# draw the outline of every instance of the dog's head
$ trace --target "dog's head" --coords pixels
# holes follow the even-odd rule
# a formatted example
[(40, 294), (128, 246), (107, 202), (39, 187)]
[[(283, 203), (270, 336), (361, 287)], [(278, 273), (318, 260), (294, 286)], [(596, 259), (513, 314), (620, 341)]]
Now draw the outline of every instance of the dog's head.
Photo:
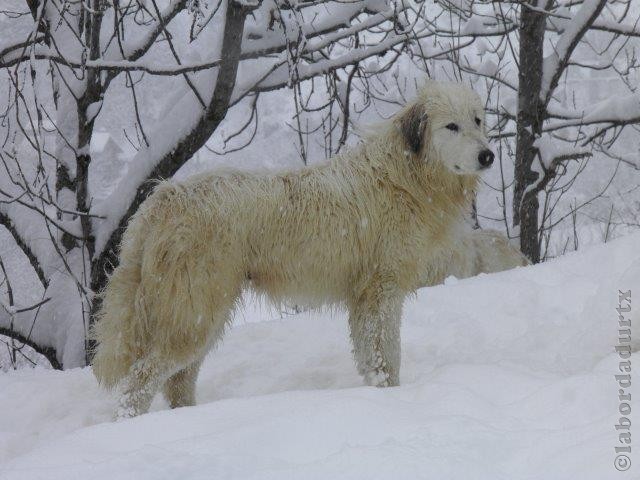
[(495, 157), (489, 147), (485, 132), (483, 105), (478, 95), (470, 89), (461, 84), (429, 81), (421, 91), (415, 101), (398, 113), (394, 121), (406, 144), (406, 148), (425, 161), (439, 161), (455, 174), (479, 174), (480, 171), (490, 167)]

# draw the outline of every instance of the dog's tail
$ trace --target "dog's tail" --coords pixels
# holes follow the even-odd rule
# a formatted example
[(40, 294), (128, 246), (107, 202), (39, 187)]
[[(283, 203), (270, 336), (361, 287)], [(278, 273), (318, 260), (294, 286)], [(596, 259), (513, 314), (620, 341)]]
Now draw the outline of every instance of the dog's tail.
[(141, 257), (143, 241), (139, 218), (133, 218), (124, 235), (120, 250), (120, 262), (111, 275), (105, 289), (98, 294), (101, 304), (90, 334), (96, 345), (93, 358), (93, 371), (99, 382), (107, 388), (112, 388), (127, 374), (136, 357), (136, 340), (135, 327), (138, 307), (136, 299), (141, 279)]
[(157, 186), (154, 192), (141, 206), (137, 213), (131, 219), (120, 244), (119, 264), (114, 270), (104, 290), (99, 293), (100, 308), (90, 334), (96, 345), (93, 358), (93, 371), (100, 384), (108, 388), (113, 388), (126, 376), (135, 362), (145, 357), (152, 348), (153, 326), (149, 324), (150, 312), (145, 297), (146, 284), (144, 284), (143, 271), (146, 253), (153, 256), (156, 252), (146, 252), (155, 240), (158, 225), (167, 214), (167, 203), (180, 187), (164, 182)]

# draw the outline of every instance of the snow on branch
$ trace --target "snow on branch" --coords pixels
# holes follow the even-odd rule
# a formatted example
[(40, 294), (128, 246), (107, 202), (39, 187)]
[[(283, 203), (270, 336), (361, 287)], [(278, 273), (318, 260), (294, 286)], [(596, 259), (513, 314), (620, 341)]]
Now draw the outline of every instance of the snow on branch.
[(585, 112), (583, 119), (584, 123), (616, 123), (614, 122), (623, 123), (637, 122), (640, 117), (640, 92), (627, 95), (617, 95), (606, 99), (593, 105), (589, 111)]
[(573, 160), (578, 160), (592, 156), (591, 148), (577, 146), (573, 143), (555, 137), (548, 133), (544, 133), (535, 140), (533, 145), (537, 150), (537, 161), (532, 162), (531, 171), (537, 174), (537, 179), (528, 185), (523, 194), (523, 200), (526, 196), (536, 194), (544, 189), (549, 183), (558, 173), (558, 167), (567, 162)]
[(18, 230), (15, 224), (7, 214), (0, 211), (0, 225), (6, 228), (13, 238), (15, 242), (25, 255), (29, 261), (31, 265), (42, 285), (46, 288), (49, 282), (48, 278), (45, 274), (41, 264), (36, 254), (32, 249), (27, 240), (28, 237), (23, 237)]
[(58, 369), (84, 365), (85, 355), (83, 351), (84, 341), (77, 339), (82, 339), (84, 335), (83, 323), (67, 308), (76, 303), (71, 291), (64, 289), (58, 290), (57, 285), (52, 289), (48, 289), (46, 297), (39, 301), (26, 306), (16, 305), (6, 305), (0, 301), (0, 334), (14, 339), (29, 346), (46, 357), (54, 368)]
[(557, 139), (550, 134), (545, 133), (534, 141), (534, 146), (538, 151), (540, 164), (544, 171), (551, 169), (560, 162), (584, 157), (591, 154), (591, 150), (588, 148), (576, 146), (572, 143)]
[(106, 71), (114, 73), (138, 71), (161, 76), (175, 76), (190, 72), (197, 72), (214, 68), (219, 66), (221, 62), (220, 58), (204, 62), (192, 62), (177, 64), (161, 64), (156, 61), (150, 60), (106, 60), (102, 59), (92, 60), (86, 60), (62, 56), (56, 51), (47, 47), (36, 47), (32, 53), (21, 55), (12, 55), (0, 56), (0, 68), (11, 67), (21, 62), (33, 60), (48, 60), (61, 65), (75, 69), (91, 69), (99, 71)]
[(171, 0), (158, 17), (154, 17), (154, 20), (142, 36), (134, 40), (122, 42), (122, 50), (119, 54), (124, 53), (121, 59), (131, 61), (139, 59), (149, 50), (160, 34), (177, 14), (186, 8), (187, 0)]
[[(353, 49), (342, 55), (329, 58), (313, 63), (297, 65), (296, 81), (302, 81), (361, 61), (367, 58), (384, 53), (396, 46), (407, 41), (407, 36), (403, 34), (394, 34), (376, 45)], [(239, 85), (237, 92), (234, 96), (232, 102), (236, 102), (250, 92), (264, 92), (282, 88), (290, 84), (290, 71), (286, 57), (265, 68), (257, 75), (242, 81)]]
[(592, 23), (591, 29), (611, 33), (628, 37), (640, 37), (640, 16), (633, 24), (629, 23), (619, 23), (613, 20), (607, 19), (597, 19)]
[(606, 0), (585, 0), (581, 7), (571, 21), (566, 20), (564, 30), (553, 47), (553, 52), (543, 60), (543, 70), (542, 83), (540, 91), (540, 98), (544, 101), (545, 105), (549, 103), (550, 98), (560, 79), (575, 48), (593, 23), (600, 14), (606, 4)]
[[(386, 9), (367, 17), (362, 21), (352, 22), (356, 17), (361, 15), (364, 2), (357, 2), (361, 8), (344, 8), (339, 12), (331, 10), (325, 13), (326, 19), (315, 21), (301, 27), (299, 31), (300, 37), (292, 35), (291, 30), (287, 32), (282, 31), (277, 35), (272, 31), (265, 37), (263, 33), (252, 33), (259, 30), (257, 25), (247, 29), (242, 47), (242, 59), (256, 58), (267, 54), (278, 53), (288, 46), (297, 46), (301, 37), (308, 41), (324, 34), (320, 42), (315, 43), (313, 47), (304, 47), (301, 53), (306, 53), (314, 49), (320, 49), (338, 41), (378, 26), (392, 19), (406, 10), (407, 6), (403, 2), (397, 6), (390, 6)], [(336, 15), (340, 12), (342, 16)]]
[[(110, 42), (110, 46), (100, 59), (88, 60), (81, 49), (75, 49), (75, 57), (67, 51), (54, 44), (50, 46), (41, 44), (46, 36), (39, 34), (35, 37), (1, 48), (0, 53), (0, 67), (9, 67), (22, 62), (33, 60), (48, 60), (64, 66), (76, 69), (90, 68), (100, 71), (106, 70), (116, 74), (125, 71), (141, 71), (159, 75), (175, 75), (190, 71), (196, 71), (211, 68), (215, 66), (210, 64), (187, 65), (182, 68), (178, 66), (159, 66), (151, 62), (135, 62), (147, 53), (170, 22), (182, 11), (186, 8), (187, 0), (171, 0), (158, 16), (154, 16), (152, 21), (144, 22), (145, 29), (141, 35), (135, 36), (130, 40), (121, 39), (119, 32), (115, 33), (119, 41)], [(121, 19), (122, 24), (117, 27), (124, 30), (125, 20)], [(145, 14), (150, 14), (150, 10), (145, 9)], [(139, 23), (134, 19), (134, 26)]]
[(600, 130), (620, 126), (636, 124), (640, 123), (640, 93), (632, 93), (630, 94), (613, 96), (605, 100), (596, 103), (587, 110), (581, 112), (577, 112), (572, 118), (550, 122), (544, 126), (544, 131), (549, 132), (569, 127), (581, 127), (583, 126), (605, 124)]
[(0, 59), (11, 54), (13, 52), (22, 50), (23, 51), (33, 45), (39, 43), (44, 40), (44, 35), (38, 35), (34, 38), (30, 38), (26, 40), (20, 41), (16, 43), (11, 43), (7, 46), (2, 46), (0, 49)]
[[(606, 32), (627, 37), (640, 37), (640, 17), (636, 19), (633, 23), (609, 18), (603, 18), (600, 16), (593, 21), (589, 29), (591, 30)], [(548, 29), (551, 31), (563, 32), (565, 24), (573, 22), (573, 16), (556, 13), (547, 12), (551, 17)], [(528, 8), (533, 9), (529, 5)]]
[(2, 313), (0, 313), (0, 335), (15, 339), (19, 342), (32, 348), (32, 349), (46, 358), (54, 369), (59, 370), (63, 369), (62, 365), (57, 358), (57, 352), (53, 347), (40, 345), (28, 337), (26, 337), (18, 332), (2, 325), (8, 322), (3, 321)]
[[(288, 45), (296, 45), (302, 39), (310, 39), (350, 26), (353, 20), (374, 5), (374, 0), (358, 0), (347, 2), (324, 2), (321, 6), (298, 16), (295, 11), (283, 11), (281, 7), (274, 2), (264, 2), (255, 23), (248, 25), (245, 31), (242, 48), (244, 54), (259, 56), (269, 53), (277, 52)], [(369, 16), (367, 21), (372, 21), (371, 26), (376, 25), (405, 9), (400, 3), (397, 9), (382, 1), (385, 8)], [(305, 17), (310, 18), (305, 23)]]
[[(270, 18), (268, 14), (258, 15), (258, 22), (246, 29), (242, 44), (241, 60), (254, 59), (271, 54), (283, 52), (287, 48), (297, 47), (302, 38), (304, 42), (323, 35), (322, 40), (310, 46), (303, 46), (299, 54), (307, 53), (327, 47), (331, 44), (378, 26), (396, 17), (409, 8), (407, 2), (389, 5), (382, 1), (386, 8), (382, 9), (377, 5), (378, 11), (359, 22), (352, 21), (376, 4), (371, 0), (351, 2), (333, 2), (331, 6), (323, 5), (322, 10), (315, 12), (311, 21), (303, 25), (293, 25), (295, 20), (289, 19), (283, 23), (287, 28), (281, 26), (269, 28), (261, 23)], [(75, 69), (90, 69), (115, 73), (137, 71), (163, 76), (173, 76), (191, 72), (197, 72), (218, 67), (221, 62), (220, 56), (201, 62), (182, 62), (178, 65), (160, 63), (156, 60), (142, 59), (166, 24), (184, 7), (185, 0), (173, 1), (163, 15), (163, 21), (158, 23), (157, 28), (151, 29), (134, 46), (124, 45), (124, 54), (109, 53), (102, 58), (93, 60), (61, 54), (60, 50), (42, 45), (37, 45), (29, 51), (14, 46), (0, 52), (0, 67), (9, 67), (21, 62), (32, 60), (48, 60)]]

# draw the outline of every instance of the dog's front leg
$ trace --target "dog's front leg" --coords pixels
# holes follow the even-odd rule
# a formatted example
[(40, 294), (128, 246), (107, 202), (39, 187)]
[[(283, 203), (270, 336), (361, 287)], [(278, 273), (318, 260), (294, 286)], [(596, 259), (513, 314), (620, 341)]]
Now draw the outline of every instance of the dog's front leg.
[(364, 288), (359, 291), (350, 305), (349, 323), (354, 352), (355, 361), (359, 372), (364, 377), (366, 384), (380, 387), (395, 386), (399, 385), (399, 375), (401, 351), (400, 342), (400, 323), (402, 307), (404, 296), (398, 290), (397, 285), (392, 276), (377, 274)]

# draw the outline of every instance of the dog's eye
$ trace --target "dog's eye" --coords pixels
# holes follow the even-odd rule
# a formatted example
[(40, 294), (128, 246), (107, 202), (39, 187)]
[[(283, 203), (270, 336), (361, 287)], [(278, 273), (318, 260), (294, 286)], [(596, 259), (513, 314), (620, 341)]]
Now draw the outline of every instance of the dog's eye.
[(454, 123), (449, 123), (451, 124), (446, 125), (446, 128), (452, 131), (456, 132), (459, 130), (459, 126), (458, 125)]
[(476, 125), (479, 126), (481, 125), (481, 119), (477, 117), (476, 116), (475, 121)]

